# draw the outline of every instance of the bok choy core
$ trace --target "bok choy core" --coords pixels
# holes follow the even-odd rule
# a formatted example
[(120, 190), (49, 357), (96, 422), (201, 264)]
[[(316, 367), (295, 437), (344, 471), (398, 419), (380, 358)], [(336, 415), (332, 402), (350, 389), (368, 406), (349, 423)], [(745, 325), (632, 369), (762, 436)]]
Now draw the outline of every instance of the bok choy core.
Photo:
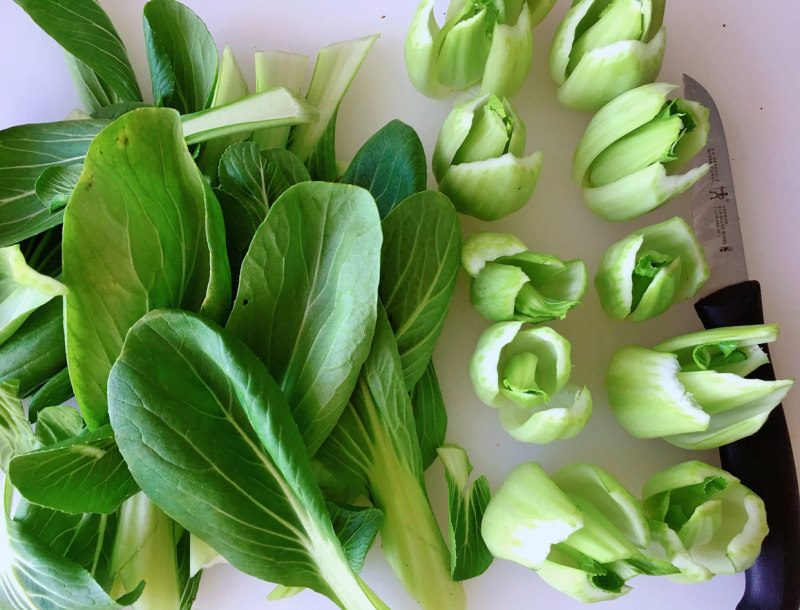
[(634, 436), (641, 438), (661, 437), (673, 444), (688, 449), (712, 449), (745, 437), (755, 432), (763, 425), (772, 409), (779, 404), (794, 383), (793, 379), (770, 381), (744, 378), (768, 360), (768, 356), (758, 345), (774, 341), (778, 335), (778, 325), (754, 325), (713, 329), (680, 336), (649, 349), (634, 345), (623, 347), (612, 356), (606, 376), (606, 383), (609, 405), (623, 427)]
[(596, 465), (578, 463), (567, 466), (549, 477), (538, 463), (530, 462), (517, 466), (493, 495), (485, 512), (482, 527), (483, 536), (491, 552), (497, 557), (514, 561), (535, 570), (549, 585), (584, 603), (615, 599), (630, 591), (626, 581), (638, 574), (660, 575), (677, 573), (677, 569), (668, 562), (648, 555), (644, 548), (650, 544), (650, 533), (641, 503), (612, 475)]
[(695, 102), (678, 98), (667, 101), (667, 94), (677, 87), (663, 83), (655, 83), (641, 86), (622, 94), (602, 107), (591, 119), (573, 157), (573, 179), (582, 189), (585, 204), (592, 212), (609, 221), (621, 221), (633, 219), (662, 205), (687, 189), (709, 170), (709, 164), (705, 163), (682, 174), (674, 173), (684, 165), (705, 145), (708, 135), (708, 109)]
[(694, 296), (709, 276), (709, 269), (704, 252), (690, 226), (678, 216), (665, 222), (642, 228), (608, 248), (600, 261), (594, 282), (603, 310), (613, 320), (643, 321), (661, 314), (674, 304)]
[(523, 323), (512, 321), (494, 324), (481, 335), (469, 366), (469, 373), (475, 392), (484, 403), (497, 409), (501, 424), (510, 435), (520, 441), (540, 444), (573, 437), (582, 430), (592, 413), (592, 401), (588, 389), (569, 382), (571, 372), (570, 345), (566, 339), (548, 327), (521, 329)]
[(576, 0), (558, 27), (550, 51), (550, 74), (559, 87), (557, 95), (560, 102), (566, 106), (581, 111), (594, 112), (624, 92), (654, 80), (660, 71), (666, 44), (666, 34), (662, 24), (665, 0)]
[(485, 220), (495, 220), (517, 211), (528, 202), (536, 186), (541, 168), (542, 154), (539, 150), (525, 157), (526, 132), (524, 124), (509, 102), (490, 92), (456, 106), (447, 117), (437, 137), (432, 160), (432, 168), (441, 192), (450, 198), (457, 211)]
[(651, 477), (645, 485), (642, 494), (644, 509), (651, 522), (654, 542), (663, 547), (667, 559), (680, 568), (680, 580), (695, 582), (707, 580), (716, 574), (732, 574), (746, 570), (754, 563), (760, 552), (761, 544), (768, 532), (764, 503), (759, 496), (740, 483), (738, 479), (725, 471), (698, 461), (688, 461), (669, 468)]
[(478, 313), (488, 320), (497, 322), (515, 320), (529, 322), (534, 324), (558, 318), (563, 319), (569, 310), (578, 305), (587, 288), (588, 283), (585, 265), (580, 259), (564, 261), (554, 255), (530, 252), (518, 238), (509, 234), (481, 232), (472, 235), (466, 241), (462, 250), (462, 266), (471, 277), (470, 292), (470, 301)]
[(545, 18), (556, 0), (453, 0), (448, 7), (444, 26), (439, 28), (434, 16), (434, 0), (422, 0), (418, 6), (408, 32), (405, 45), (405, 61), (410, 81), (421, 94), (434, 98), (441, 98), (479, 84), (483, 93), (493, 92), (499, 96), (511, 97), (519, 91), (530, 68), (533, 51), (532, 28)]

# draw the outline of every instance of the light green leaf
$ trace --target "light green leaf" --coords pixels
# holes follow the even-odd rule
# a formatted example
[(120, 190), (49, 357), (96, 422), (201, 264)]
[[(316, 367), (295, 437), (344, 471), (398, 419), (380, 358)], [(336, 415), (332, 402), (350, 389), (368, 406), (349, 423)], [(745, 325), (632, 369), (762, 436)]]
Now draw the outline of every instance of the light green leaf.
[(35, 434), (38, 441), (43, 445), (51, 445), (77, 436), (84, 428), (84, 422), (78, 410), (70, 406), (49, 406), (40, 411), (36, 420)]
[[(275, 583), (313, 588), (347, 608), (372, 608), (365, 598), (337, 540), (298, 431), (281, 391), (257, 357), (229, 332), (191, 313), (161, 310), (148, 314), (132, 328), (109, 378), (110, 413), (118, 444), (136, 480), (160, 508), (243, 572)], [(172, 408), (163, 408), (166, 395)], [(192, 425), (186, 428), (189, 413)]]
[(36, 180), (35, 187), (36, 194), (40, 201), (53, 213), (65, 207), (83, 170), (83, 164), (75, 164), (71, 165), (47, 167)]
[(21, 401), (18, 395), (19, 384), (16, 380), (0, 382), (0, 469), (4, 472), (8, 472), (9, 463), (14, 456), (28, 452), (35, 448), (36, 440), (30, 425), (25, 415)]
[(126, 114), (107, 128), (95, 139), (86, 158), (84, 172), (65, 212), (63, 249), (64, 282), (70, 290), (65, 304), (67, 354), (73, 388), (86, 423), (92, 430), (107, 422), (106, 377), (120, 350), (127, 329), (147, 311), (164, 306), (176, 306), (204, 313), (213, 319), (224, 319), (230, 303), (230, 273), (224, 248), (224, 230), (221, 211), (202, 174), (198, 171), (184, 143), (178, 113), (167, 109), (144, 108)]
[(191, 113), (205, 109), (210, 102), (217, 76), (218, 62), (218, 53), (212, 37), (202, 20), (188, 7), (174, 0), (150, 0), (143, 8), (143, 20), (148, 62), (152, 81), (153, 95), (157, 106), (166, 106), (174, 108), (182, 114)]
[(384, 238), (382, 250), (379, 294), (393, 328), (400, 355), (406, 387), (411, 390), (423, 373), (431, 357), (448, 311), (454, 289), (460, 257), (460, 231), (458, 217), (451, 203), (446, 197), (435, 191), (424, 191), (412, 195), (401, 202), (384, 218), (382, 225)]
[(49, 35), (69, 53), (88, 67), (123, 101), (141, 101), (142, 97), (124, 46), (111, 21), (96, 0), (72, 0), (68, 3), (57, 0), (14, 0), (18, 5)]
[[(285, 87), (293, 93), (300, 94), (305, 77), (308, 57), (304, 55), (273, 50), (268, 51), (256, 51), (254, 59), (255, 67), (256, 91), (261, 92), (277, 86)], [(253, 134), (253, 139), (258, 145), (261, 150), (276, 148), (284, 149), (287, 145), (291, 127), (285, 126), (256, 130)]]
[(320, 446), (338, 420), (354, 387), (360, 366), (367, 357), (374, 322), (380, 261), (381, 231), (375, 202), (366, 190), (349, 185), (303, 182), (286, 190), (272, 206), (265, 221), (259, 228), (242, 266), (238, 293), (227, 327), (251, 347), (267, 366), (287, 397), (310, 454)]

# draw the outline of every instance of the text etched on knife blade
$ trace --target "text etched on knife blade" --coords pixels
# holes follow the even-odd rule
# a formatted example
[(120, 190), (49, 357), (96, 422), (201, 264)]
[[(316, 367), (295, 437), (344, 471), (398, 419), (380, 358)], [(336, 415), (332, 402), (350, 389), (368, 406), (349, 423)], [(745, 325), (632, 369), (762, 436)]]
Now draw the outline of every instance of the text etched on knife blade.
[[(709, 201), (721, 201), (725, 203), (715, 203), (713, 206), (714, 220), (716, 233), (720, 240), (719, 252), (728, 252), (734, 250), (728, 243), (727, 227), (729, 222), (728, 206), (724, 204), (730, 203), (729, 195), (724, 183), (719, 185), (709, 189), (708, 196)], [(719, 183), (720, 177), (717, 161), (716, 150), (714, 147), (707, 147), (707, 156), (710, 167), (710, 175), (712, 184)]]

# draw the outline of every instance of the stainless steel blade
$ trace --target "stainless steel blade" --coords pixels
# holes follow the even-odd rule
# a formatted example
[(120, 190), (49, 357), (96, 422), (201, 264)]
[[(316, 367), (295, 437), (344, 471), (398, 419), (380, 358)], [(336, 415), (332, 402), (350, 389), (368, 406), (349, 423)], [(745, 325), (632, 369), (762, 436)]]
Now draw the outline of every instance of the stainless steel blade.
[(691, 197), (694, 230), (705, 251), (711, 271), (710, 277), (699, 294), (703, 296), (725, 286), (748, 280), (747, 269), (729, 156), (722, 121), (711, 95), (696, 81), (684, 73), (683, 78), (684, 98), (698, 102), (708, 108), (710, 129), (706, 146), (695, 157), (694, 166), (707, 162), (712, 166), (706, 174), (692, 186)]

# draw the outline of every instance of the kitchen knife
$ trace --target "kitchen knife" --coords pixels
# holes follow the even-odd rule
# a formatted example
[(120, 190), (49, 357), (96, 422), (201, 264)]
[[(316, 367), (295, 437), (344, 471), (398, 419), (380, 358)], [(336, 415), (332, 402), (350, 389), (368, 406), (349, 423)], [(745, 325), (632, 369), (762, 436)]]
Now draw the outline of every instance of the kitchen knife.
[[(771, 413), (763, 427), (754, 435), (719, 448), (722, 466), (760, 496), (765, 502), (769, 532), (757, 561), (746, 573), (745, 592), (737, 608), (741, 610), (797, 610), (800, 606), (800, 503), (798, 485), (790, 439), (782, 406), (778, 405)], [(704, 296), (694, 306), (705, 328), (764, 323), (759, 282), (748, 279), (730, 162), (720, 115), (709, 93), (691, 77), (683, 74), (684, 98), (698, 102), (709, 109), (710, 130), (706, 146), (694, 159), (711, 164), (710, 171), (692, 187), (693, 226), (708, 259), (711, 275), (703, 290)], [(772, 364), (766, 364), (752, 373), (751, 377), (767, 380), (775, 380)]]

